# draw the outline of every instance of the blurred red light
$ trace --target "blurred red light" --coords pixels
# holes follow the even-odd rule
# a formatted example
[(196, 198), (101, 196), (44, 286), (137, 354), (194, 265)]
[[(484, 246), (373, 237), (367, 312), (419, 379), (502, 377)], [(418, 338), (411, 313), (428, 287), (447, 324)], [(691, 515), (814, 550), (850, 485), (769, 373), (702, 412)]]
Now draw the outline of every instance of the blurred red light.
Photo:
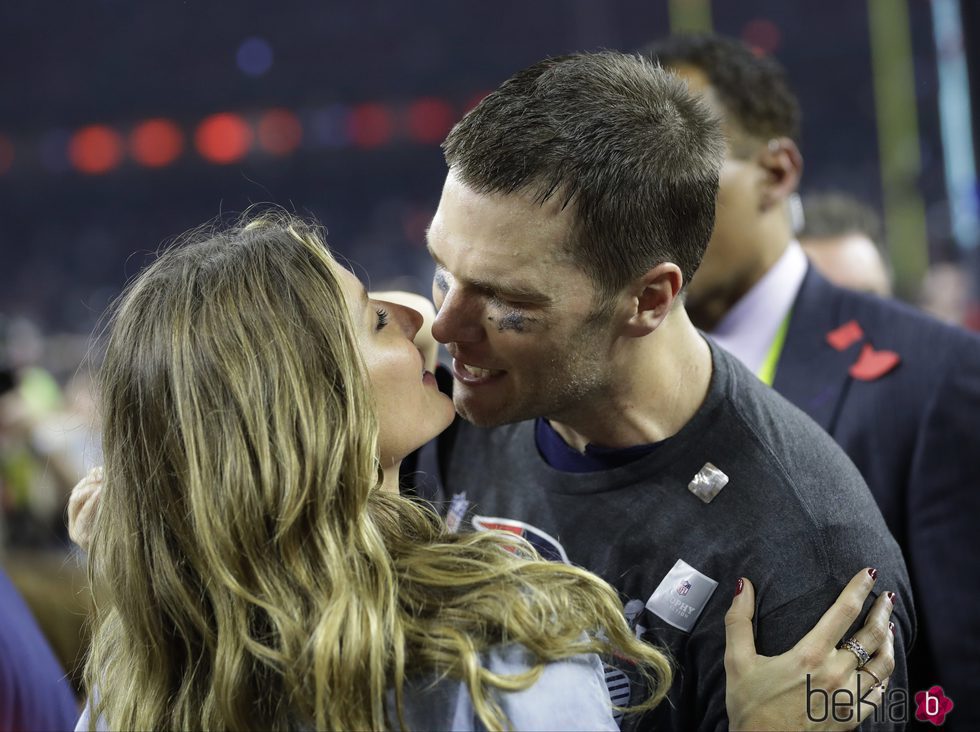
[(141, 164), (148, 167), (163, 167), (168, 165), (178, 158), (183, 151), (184, 145), (184, 138), (182, 132), (174, 122), (166, 119), (150, 119), (142, 122), (135, 127), (129, 138), (129, 147), (132, 157)]
[(68, 144), (68, 157), (73, 166), (81, 172), (88, 174), (103, 174), (117, 167), (123, 159), (123, 141), (119, 133), (107, 126), (101, 125), (90, 125), (79, 130), (72, 135)]
[(425, 144), (437, 144), (442, 142), (455, 121), (455, 115), (451, 106), (443, 100), (434, 98), (423, 98), (416, 101), (408, 108), (408, 130), (412, 139)]
[(195, 146), (201, 156), (212, 163), (225, 164), (234, 162), (245, 156), (252, 144), (253, 131), (241, 116), (230, 113), (218, 113), (205, 118), (198, 126), (195, 132)]
[(264, 150), (272, 155), (283, 156), (294, 152), (299, 146), (302, 139), (302, 126), (297, 116), (287, 109), (274, 109), (263, 114), (258, 123), (258, 137), (259, 143)]
[(369, 103), (356, 106), (351, 112), (348, 122), (348, 130), (350, 138), (356, 146), (366, 148), (376, 148), (385, 144), (390, 141), (393, 130), (392, 116), (388, 109), (382, 105)]
[(781, 31), (773, 22), (767, 19), (761, 18), (747, 22), (742, 31), (742, 39), (759, 55), (760, 50), (763, 54), (773, 54), (779, 47), (782, 40)]
[(13, 145), (7, 137), (0, 135), (0, 175), (5, 174), (12, 166), (14, 158), (14, 150)]

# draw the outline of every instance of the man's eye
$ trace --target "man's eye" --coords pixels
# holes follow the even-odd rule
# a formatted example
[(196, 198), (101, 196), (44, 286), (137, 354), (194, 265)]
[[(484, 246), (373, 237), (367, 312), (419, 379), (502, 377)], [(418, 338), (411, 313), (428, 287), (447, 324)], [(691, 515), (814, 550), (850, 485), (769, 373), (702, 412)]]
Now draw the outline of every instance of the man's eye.
[(389, 315), (387, 310), (383, 308), (377, 308), (376, 311), (377, 317), (377, 321), (376, 330), (379, 331), (383, 329), (388, 323)]
[(510, 300), (504, 298), (498, 295), (493, 294), (489, 295), (489, 300), (494, 306), (511, 309), (526, 309), (528, 303), (522, 301)]

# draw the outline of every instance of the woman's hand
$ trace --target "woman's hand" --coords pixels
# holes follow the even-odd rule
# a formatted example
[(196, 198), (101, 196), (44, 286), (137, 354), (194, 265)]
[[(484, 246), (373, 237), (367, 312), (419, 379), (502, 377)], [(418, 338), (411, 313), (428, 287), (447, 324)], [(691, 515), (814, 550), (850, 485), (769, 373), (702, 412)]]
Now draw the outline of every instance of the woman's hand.
[(104, 470), (101, 466), (94, 468), (74, 486), (69, 497), (68, 510), (68, 529), (70, 539), (84, 551), (88, 551), (90, 541), (97, 513), (98, 505), (104, 478)]
[[(726, 703), (731, 730), (843, 730), (855, 728), (881, 704), (889, 678), (894, 668), (893, 632), (889, 620), (893, 607), (892, 593), (881, 593), (869, 612), (864, 625), (853, 637), (873, 658), (859, 671), (856, 652), (837, 648), (838, 642), (861, 613), (864, 601), (874, 585), (874, 578), (867, 568), (855, 576), (813, 629), (788, 652), (772, 658), (756, 654), (752, 620), (755, 608), (754, 587), (743, 578), (743, 589), (735, 597), (726, 617)], [(838, 689), (847, 689), (849, 694), (833, 695)], [(850, 699), (852, 704), (835, 704)], [(858, 688), (863, 702), (859, 703)]]

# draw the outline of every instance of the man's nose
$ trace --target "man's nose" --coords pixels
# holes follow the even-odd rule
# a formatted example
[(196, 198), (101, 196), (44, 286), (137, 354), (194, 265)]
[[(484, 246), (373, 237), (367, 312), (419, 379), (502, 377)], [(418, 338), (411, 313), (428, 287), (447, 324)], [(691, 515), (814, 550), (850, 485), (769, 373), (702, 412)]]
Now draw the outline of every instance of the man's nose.
[(483, 338), (484, 334), (482, 322), (482, 309), (478, 299), (464, 295), (454, 288), (450, 288), (445, 294), (443, 298), (432, 327), (433, 338), (442, 343), (473, 343)]

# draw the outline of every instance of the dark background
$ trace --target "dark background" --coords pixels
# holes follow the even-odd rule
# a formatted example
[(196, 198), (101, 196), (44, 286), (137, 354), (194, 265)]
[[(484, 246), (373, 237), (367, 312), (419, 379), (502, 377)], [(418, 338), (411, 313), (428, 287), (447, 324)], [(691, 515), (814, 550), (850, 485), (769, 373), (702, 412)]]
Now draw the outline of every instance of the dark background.
[[(428, 292), (431, 271), (421, 239), (438, 197), (445, 170), (437, 143), (413, 139), (407, 122), (410, 105), (422, 97), (445, 100), (456, 119), (480, 96), (517, 70), (548, 55), (602, 48), (632, 50), (671, 30), (668, 0), (547, 0), (477, 3), (397, 0), (383, 3), (313, 2), (125, 2), (121, 0), (82, 0), (50, 3), (5, 2), (0, 10), (0, 142), (8, 150), (0, 169), (0, 313), (32, 317), (44, 331), (89, 332), (109, 301), (163, 241), (220, 213), (240, 211), (254, 202), (275, 202), (324, 222), (332, 246), (370, 271), (373, 285)], [(764, 44), (786, 67), (803, 105), (804, 192), (838, 187), (881, 207), (882, 198), (867, 5), (857, 1), (714, 0), (710, 11), (715, 31)], [(936, 59), (929, 1), (909, 1), (922, 171), (916, 186), (925, 203), (931, 261), (960, 256), (950, 237), (939, 123)], [(186, 138), (183, 155), (160, 170), (141, 167), (127, 155), (118, 167), (98, 176), (76, 172), (64, 153), (71, 134), (93, 122), (108, 125), (125, 137), (141, 119), (166, 116), (179, 124)], [(193, 129), (212, 112), (239, 112), (251, 123), (270, 107), (292, 110), (303, 125), (303, 139), (295, 153), (279, 157), (254, 149), (242, 160), (225, 166), (206, 162), (193, 148)], [(392, 119), (392, 136), (375, 147), (358, 145), (350, 134), (350, 111), (366, 103), (378, 104)], [(260, 76), (245, 74), (235, 61), (243, 41), (258, 37), (272, 49), (273, 64)], [(967, 0), (965, 37), (978, 38), (977, 11)]]

